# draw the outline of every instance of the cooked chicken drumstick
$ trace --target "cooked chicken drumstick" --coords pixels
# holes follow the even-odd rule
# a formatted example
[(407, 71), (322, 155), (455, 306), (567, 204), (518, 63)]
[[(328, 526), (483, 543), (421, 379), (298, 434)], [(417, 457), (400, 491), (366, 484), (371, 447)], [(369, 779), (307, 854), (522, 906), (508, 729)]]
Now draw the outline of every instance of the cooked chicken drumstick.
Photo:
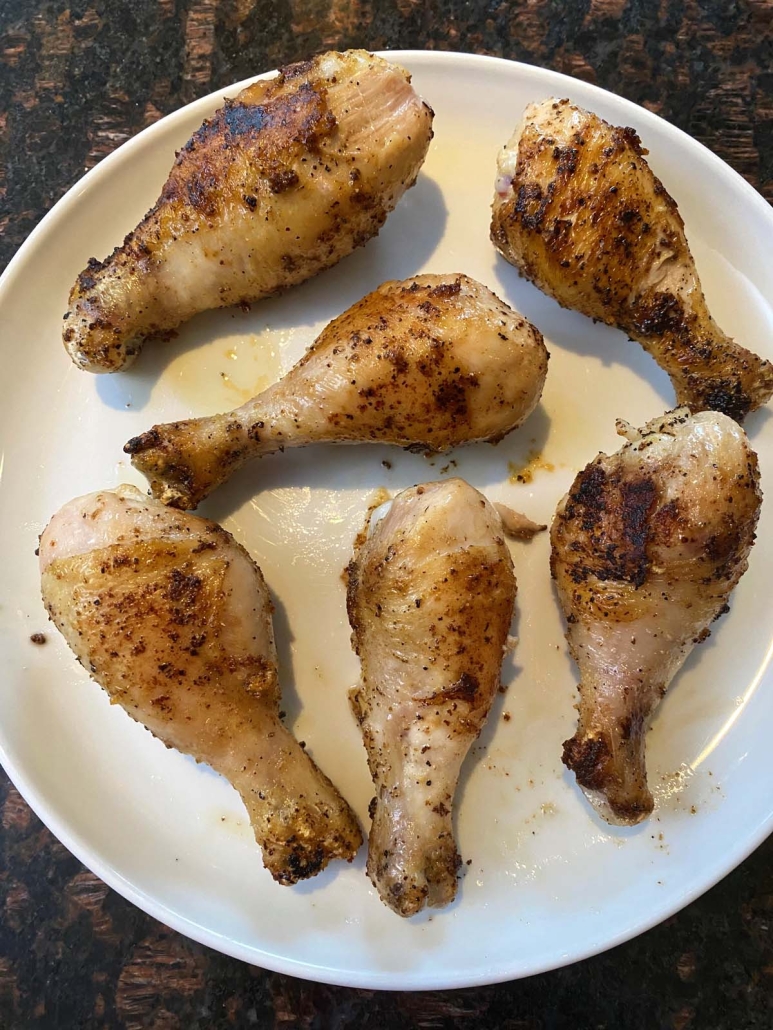
[(276, 78), (253, 83), (206, 121), (179, 153), (158, 202), (120, 246), (103, 262), (92, 259), (73, 287), (63, 329), (65, 346), (76, 365), (93, 372), (113, 372), (129, 366), (146, 337), (170, 331), (200, 311), (254, 300), (303, 281), (335, 263), (374, 236), (407, 188), (414, 184), (432, 136), (432, 110), (415, 94), (406, 71), (366, 52), (327, 53), (283, 69)]
[(458, 478), (405, 490), (395, 498), (387, 514), (377, 523), (349, 566), (347, 607), (353, 631), (352, 642), (362, 664), (361, 684), (351, 692), (352, 706), (361, 728), (375, 787), (367, 870), (384, 903), (402, 916), (413, 915), (426, 905), (443, 906), (455, 898), (459, 862), (452, 826), (452, 808), (461, 764), (484, 723), (500, 683), (500, 672), (516, 595), (516, 582), (499, 515), (480, 493)]
[(564, 760), (602, 816), (611, 823), (632, 824), (642, 820), (653, 810), (653, 799), (647, 785), (644, 736), (648, 719), (695, 644), (709, 636), (709, 624), (726, 610), (729, 595), (745, 571), (761, 503), (757, 460), (741, 427), (721, 413), (703, 412), (691, 417), (684, 407), (652, 421), (637, 432), (620, 423), (630, 441), (612, 456), (601, 454), (579, 474), (558, 509), (552, 527), (552, 571), (568, 626), (567, 640), (580, 672), (579, 724), (575, 735), (564, 744)]
[(191, 509), (248, 460), (286, 448), (317, 442), (379, 442), (439, 451), (473, 440), (498, 440), (523, 422), (539, 401), (549, 359), (540, 333), (481, 284), (463, 275), (424, 275), (402, 282), (386, 282), (328, 325), (298, 364), (281, 380), (234, 412), (156, 426), (124, 446), (134, 465), (148, 477), (154, 496), (173, 506)]
[(613, 127), (595, 115), (565, 101), (551, 99), (527, 106), (523, 122), (500, 154), (491, 230), (492, 239), (499, 252), (525, 276), (563, 305), (620, 329), (641, 344), (670, 376), (678, 401), (694, 412), (713, 408), (741, 421), (748, 412), (767, 402), (773, 392), (773, 366), (733, 341), (715, 323), (708, 310), (677, 206), (648, 166), (637, 134), (630, 128)]
[(230, 781), (242, 797), (267, 868), (276, 881), (286, 885), (316, 874), (333, 858), (352, 859), (362, 840), (355, 816), (327, 778), (319, 770), (279, 719), (279, 692), (270, 600), (260, 569), (226, 531), (210, 521), (170, 510), (129, 485), (72, 500), (54, 516), (40, 539), (41, 588), (48, 612), (79, 660), (111, 697), (164, 743), (209, 764)]

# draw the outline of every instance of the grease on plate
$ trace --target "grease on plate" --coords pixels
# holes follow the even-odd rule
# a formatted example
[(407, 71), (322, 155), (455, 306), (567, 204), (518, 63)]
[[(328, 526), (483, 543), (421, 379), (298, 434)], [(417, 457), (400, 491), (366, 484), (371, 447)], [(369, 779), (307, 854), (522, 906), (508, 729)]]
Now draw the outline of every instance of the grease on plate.
[(520, 465), (512, 461), (508, 461), (509, 483), (517, 483), (528, 484), (532, 482), (534, 475), (537, 471), (551, 472), (555, 471), (555, 465), (545, 460), (539, 451), (531, 450), (528, 454), (525, 464)]

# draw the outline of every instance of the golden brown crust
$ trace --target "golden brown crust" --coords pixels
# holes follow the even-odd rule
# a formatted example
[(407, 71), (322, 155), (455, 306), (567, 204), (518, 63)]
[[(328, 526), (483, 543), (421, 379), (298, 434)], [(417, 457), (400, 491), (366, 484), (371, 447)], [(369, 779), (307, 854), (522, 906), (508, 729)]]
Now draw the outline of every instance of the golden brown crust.
[(611, 126), (594, 114), (561, 100), (528, 108), (518, 145), (514, 174), (504, 177), (492, 212), (491, 237), (499, 252), (530, 280), (562, 304), (622, 330), (644, 346), (672, 378), (678, 402), (695, 412), (713, 408), (741, 421), (747, 413), (767, 401), (773, 392), (773, 369), (769, 363), (731, 340), (715, 323), (707, 310), (676, 203), (646, 163), (646, 153), (634, 129)]
[[(53, 595), (46, 585), (51, 579), (71, 583), (66, 611), (49, 601), (49, 613), (54, 623), (73, 622), (79, 624), (82, 652), (88, 651), (88, 669), (115, 700), (120, 700), (132, 675), (134, 660), (141, 655), (148, 672), (132, 685), (134, 710), (146, 704), (156, 712), (160, 722), (175, 724), (181, 720), (190, 690), (224, 698), (229, 695), (231, 707), (239, 699), (233, 690), (244, 690), (270, 704), (279, 704), (276, 667), (263, 656), (235, 652), (225, 644), (219, 617), (229, 599), (224, 580), (231, 560), (228, 552), (234, 544), (219, 527), (213, 527), (205, 538), (172, 542), (162, 539), (119, 544), (72, 557), (55, 559), (44, 572), (44, 594)], [(245, 553), (262, 585), (263, 575)]]
[(74, 362), (91, 371), (114, 371), (129, 365), (147, 336), (164, 335), (200, 310), (256, 300), (306, 279), (333, 264), (375, 235), (405, 190), (414, 183), (431, 138), (432, 112), (414, 95), (402, 70), (362, 51), (330, 53), (282, 70), (274, 79), (252, 83), (207, 120), (180, 151), (157, 203), (105, 261), (91, 260), (73, 287), (63, 329), (64, 342)]
[(110, 501), (116, 543), (50, 558), (72, 538), (72, 511), (57, 523), (56, 516), (42, 538), (44, 561), (41, 586), (47, 610), (80, 661), (111, 698), (164, 743), (209, 764), (227, 778), (241, 794), (267, 869), (278, 882), (289, 885), (316, 873), (334, 858), (352, 859), (363, 839), (355, 816), (333, 786), (280, 721), (276, 656), (270, 622), (272, 607), (261, 571), (229, 534), (213, 523), (182, 514), (167, 532), (147, 537), (147, 527), (155, 508), (166, 517), (168, 511), (150, 500), (140, 504), (129, 495), (131, 506), (122, 519), (112, 495), (104, 494), (84, 499), (82, 519), (99, 519), (106, 496)]
[(227, 414), (157, 426), (127, 442), (124, 449), (149, 480), (153, 494), (168, 504), (191, 509), (249, 459), (278, 449), (315, 442), (387, 442), (420, 451), (443, 451), (472, 440), (498, 440), (521, 424), (536, 406), (545, 380), (549, 356), (540, 332), (482, 285), (463, 275), (425, 275), (401, 282), (386, 282), (327, 325), (310, 349), (282, 381), (240, 409)]

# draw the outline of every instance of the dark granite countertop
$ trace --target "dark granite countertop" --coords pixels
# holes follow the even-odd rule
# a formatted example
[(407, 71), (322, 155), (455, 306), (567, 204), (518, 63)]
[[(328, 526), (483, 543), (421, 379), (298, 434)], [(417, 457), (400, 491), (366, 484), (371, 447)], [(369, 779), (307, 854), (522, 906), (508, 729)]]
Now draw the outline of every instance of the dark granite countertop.
[[(547, 66), (606, 87), (661, 114), (706, 144), (773, 201), (773, 2), (767, 0), (269, 0), (1, 0), (0, 13), (0, 261), (4, 265), (44, 213), (90, 167), (144, 126), (205, 92), (329, 47), (457, 49), (497, 55)], [(724, 1028), (731, 1030), (773, 1027), (773, 837), (709, 894), (643, 937), (570, 968), (510, 984), (455, 992), (389, 994), (316, 985), (243, 965), (186, 940), (135, 909), (86, 870), (41, 825), (3, 775), (0, 787), (0, 1028), (141, 1027), (169, 1030), (241, 1026), (323, 1028), (482, 1028), (578, 1030)]]

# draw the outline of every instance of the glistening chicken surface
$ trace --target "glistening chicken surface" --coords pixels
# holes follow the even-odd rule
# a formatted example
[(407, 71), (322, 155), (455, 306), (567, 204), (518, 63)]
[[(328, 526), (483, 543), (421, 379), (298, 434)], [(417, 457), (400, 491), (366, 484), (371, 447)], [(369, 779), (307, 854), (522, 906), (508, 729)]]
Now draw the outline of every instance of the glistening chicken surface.
[(352, 859), (362, 840), (356, 817), (342, 797), (282, 723), (270, 597), (260, 569), (228, 533), (213, 522), (172, 510), (143, 496), (134, 486), (125, 486), (72, 500), (54, 515), (40, 538), (41, 593), (50, 616), (80, 661), (111, 698), (165, 744), (208, 764), (229, 780), (242, 797), (268, 870), (277, 882), (288, 885), (318, 873), (334, 858)]

